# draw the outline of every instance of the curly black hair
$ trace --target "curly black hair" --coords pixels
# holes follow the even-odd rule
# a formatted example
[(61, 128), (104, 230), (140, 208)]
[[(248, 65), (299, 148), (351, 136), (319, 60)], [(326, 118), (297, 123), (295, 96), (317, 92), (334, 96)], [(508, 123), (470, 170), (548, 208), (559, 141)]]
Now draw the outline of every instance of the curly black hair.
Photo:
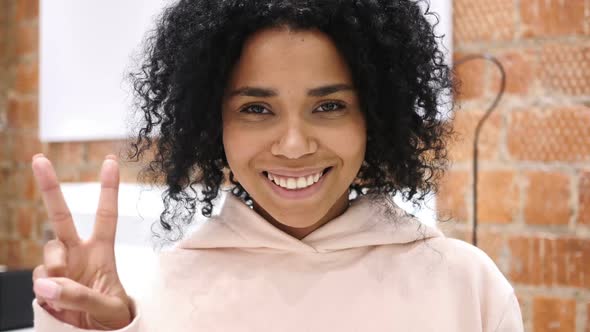
[[(399, 0), (180, 0), (164, 10), (146, 40), (143, 60), (130, 74), (139, 112), (143, 120), (137, 136), (130, 145), (128, 157), (136, 162), (155, 145), (153, 157), (140, 174), (140, 178), (164, 184), (166, 188), (163, 197), (165, 209), (160, 216), (160, 224), (169, 234), (176, 233), (175, 240), (182, 236), (182, 228), (178, 223), (190, 224), (199, 205), (202, 215), (208, 218), (224, 181), (229, 181), (232, 193), (251, 203), (248, 194), (233, 178), (228, 166), (222, 142), (221, 105), (224, 89), (232, 68), (239, 58), (245, 39), (251, 34), (263, 28), (284, 27), (294, 30), (317, 29), (327, 34), (334, 42), (349, 66), (367, 124), (367, 142), (365, 159), (355, 181), (350, 185), (351, 199), (366, 194), (401, 194), (415, 204), (437, 189), (437, 181), (448, 165), (446, 143), (453, 130), (448, 121), (442, 120), (442, 106), (449, 110), (453, 108), (450, 96), (455, 90), (450, 69), (446, 63), (436, 35), (425, 15), (437, 15), (420, 6), (420, 1)], [(150, 137), (159, 127), (158, 138), (154, 140)]]

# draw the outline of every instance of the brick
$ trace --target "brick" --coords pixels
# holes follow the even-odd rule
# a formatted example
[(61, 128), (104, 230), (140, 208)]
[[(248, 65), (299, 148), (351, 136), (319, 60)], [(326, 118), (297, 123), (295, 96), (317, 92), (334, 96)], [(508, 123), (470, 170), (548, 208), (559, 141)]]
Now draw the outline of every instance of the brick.
[(7, 9), (5, 5), (0, 5), (0, 59), (0, 63), (5, 63), (8, 58), (8, 52), (7, 45), (10, 43), (8, 42), (9, 28), (10, 26), (8, 20), (4, 18), (6, 16), (5, 11), (6, 13)]
[(524, 219), (527, 224), (542, 224), (567, 225), (572, 214), (569, 204), (570, 198), (570, 177), (566, 174), (551, 172), (536, 171), (525, 173), (525, 189), (526, 193), (524, 199), (525, 203), (524, 210)]
[(0, 130), (0, 162), (12, 160), (12, 153), (13, 155), (12, 148), (13, 144), (12, 143), (12, 137), (7, 132)]
[(590, 225), (590, 169), (581, 173), (579, 182), (578, 183), (578, 209), (579, 207), (577, 223), (578, 224)]
[(7, 120), (8, 128), (19, 129), (37, 129), (39, 124), (38, 117), (39, 117), (37, 100), (29, 98), (20, 98), (12, 97), (8, 99), (7, 116)]
[(120, 169), (120, 181), (123, 183), (144, 183), (147, 181), (139, 181), (138, 176), (140, 171), (140, 167), (131, 167), (124, 164), (121, 164)]
[(444, 220), (450, 217), (455, 220), (464, 222), (468, 220), (468, 215), (467, 196), (471, 191), (470, 185), (471, 181), (471, 176), (469, 172), (463, 171), (449, 170), (440, 181), (439, 190), (437, 194), (437, 216), (438, 220)]
[(22, 168), (24, 167), (9, 169), (7, 173), (8, 175), (7, 180), (5, 184), (6, 188), (5, 193), (5, 198), (8, 200), (19, 201), (23, 200), (31, 202), (39, 201), (40, 197), (31, 167)]
[(22, 241), (22, 253), (20, 265), (24, 268), (32, 269), (39, 265), (43, 263), (43, 246), (39, 242), (34, 240), (27, 239)]
[(0, 202), (7, 202), (9, 195), (9, 189), (8, 185), (11, 180), (11, 175), (13, 171), (14, 170), (10, 167), (2, 167), (0, 164), (0, 183), (3, 185), (0, 185)]
[(84, 143), (80, 142), (62, 142), (58, 143), (49, 143), (49, 150), (48, 157), (56, 167), (62, 165), (70, 167), (79, 167), (84, 161)]
[(540, 78), (544, 91), (545, 95), (586, 96), (590, 94), (590, 45), (578, 43), (547, 43), (541, 48), (540, 65)]
[(16, 186), (20, 183), (19, 175), (17, 172), (16, 168), (12, 167), (8, 168), (0, 168), (0, 177), (3, 181), (2, 186), (0, 186), (0, 200), (7, 203), (15, 200), (18, 195), (17, 192), (20, 189)]
[[(484, 80), (486, 76), (486, 62), (479, 60), (471, 60), (455, 67), (455, 80), (459, 83), (459, 87), (455, 96), (456, 99), (461, 100), (477, 99), (483, 96), (485, 92), (485, 84)], [(467, 55), (456, 51), (453, 56), (455, 63)]]
[(38, 25), (34, 24), (21, 24), (16, 28), (17, 32), (16, 41), (16, 56), (24, 56), (38, 53), (38, 42), (39, 44), (38, 35)]
[(560, 286), (586, 288), (590, 288), (590, 267), (587, 263), (590, 258), (590, 239), (568, 237), (512, 236), (508, 240), (509, 266), (507, 275), (513, 282), (536, 286)]
[(590, 241), (587, 239), (569, 239), (564, 241), (563, 240), (566, 254), (563, 266), (562, 265), (563, 271), (557, 274), (558, 276), (558, 282), (565, 285), (571, 285), (574, 287), (579, 287), (587, 289), (590, 288), (590, 265), (587, 264), (590, 260)]
[(32, 230), (34, 226), (36, 215), (35, 210), (28, 206), (19, 206), (15, 208), (15, 218), (18, 231), (18, 237), (30, 239), (32, 236)]
[(538, 296), (533, 299), (533, 313), (534, 331), (543, 332), (575, 332), (576, 330), (575, 320), (576, 310), (576, 304), (575, 299), (557, 298)]
[[(452, 161), (456, 162), (473, 161), (473, 146), (476, 128), (478, 123), (485, 115), (485, 111), (464, 111), (460, 110), (454, 114), (453, 125), (456, 136), (448, 144), (449, 157)], [(501, 110), (497, 110), (489, 116), (483, 126), (479, 136), (478, 149), (478, 160), (497, 160), (499, 157), (499, 153), (503, 115)]]
[(99, 166), (92, 165), (94, 166), (87, 166), (82, 169), (79, 170), (79, 176), (80, 174), (79, 181), (82, 182), (96, 182), (100, 181), (100, 173)]
[(0, 208), (2, 212), (0, 215), (0, 239), (5, 238), (9, 238), (13, 236), (15, 228), (14, 225), (14, 209), (4, 203), (0, 203)]
[(517, 111), (509, 113), (508, 120), (507, 146), (510, 157), (516, 160), (549, 162), (553, 161), (574, 162), (590, 162), (590, 140), (586, 139), (590, 136), (590, 108), (583, 106), (569, 106), (544, 110), (532, 109), (524, 111)]
[[(507, 74), (506, 79), (505, 94), (524, 96), (528, 96), (535, 91), (540, 84), (538, 74), (538, 51), (531, 49), (518, 49), (506, 51), (495, 56), (499, 60)], [(491, 72), (491, 86), (490, 91), (495, 95), (500, 89), (501, 78), (499, 70), (495, 68)]]
[(532, 299), (530, 295), (520, 291), (517, 286), (515, 291), (517, 298), (521, 311), (522, 317), (524, 324), (524, 331), (532, 331)]
[(460, 47), (463, 43), (487, 41), (501, 41), (510, 40), (514, 38), (516, 30), (516, 25), (515, 14), (517, 9), (513, 0), (478, 1), (468, 0), (455, 0), (453, 3), (453, 30), (454, 44)]
[(39, 0), (17, 0), (16, 3), (16, 18), (17, 22), (22, 22), (34, 20), (38, 19), (39, 13)]
[(32, 168), (28, 167), (23, 170), (23, 180), (21, 184), (22, 188), (22, 195), (21, 197), (25, 200), (29, 202), (35, 202), (41, 200), (41, 194), (37, 187), (36, 181), (33, 173)]
[(501, 232), (478, 229), (478, 233), (477, 235), (478, 241), (477, 246), (489, 255), (496, 264), (505, 276), (510, 270), (509, 259), (505, 253), (508, 252), (507, 241), (506, 235)]
[(121, 157), (120, 153), (122, 146), (125, 142), (117, 140), (109, 140), (107, 141), (94, 141), (86, 143), (87, 147), (87, 161), (89, 162), (102, 164), (104, 157), (108, 154), (113, 154), (117, 156), (120, 161)]
[(8, 58), (10, 57), (9, 52), (7, 45), (9, 44), (6, 40), (6, 33), (4, 30), (7, 28), (0, 23), (0, 73), (1, 77), (6, 77), (5, 74), (7, 67), (3, 64), (6, 63)]
[(590, 10), (584, 0), (570, 0), (566, 1), (556, 0), (520, 0), (520, 10), (522, 33), (522, 37), (547, 37), (567, 35), (579, 35), (584, 34), (584, 26), (587, 19), (587, 10)]
[[(120, 175), (120, 183), (137, 183), (138, 181), (137, 177), (138, 177), (139, 167), (132, 167), (123, 163), (119, 163)], [(79, 180), (82, 182), (96, 182), (100, 181), (100, 173), (101, 165), (96, 164), (90, 165), (80, 170), (80, 176)]]
[(56, 174), (60, 183), (69, 182), (79, 182), (80, 180), (80, 171), (78, 167), (72, 166), (67, 166), (63, 165), (65, 166), (58, 166), (55, 168)]
[(14, 86), (17, 93), (30, 94), (36, 94), (38, 91), (39, 78), (38, 69), (38, 65), (36, 61), (26, 61), (24, 62), (19, 62), (16, 66), (16, 73)]
[(30, 163), (32, 156), (43, 151), (43, 145), (40, 141), (38, 137), (37, 133), (29, 130), (21, 130), (15, 131), (12, 135), (13, 143), (15, 146), (12, 152), (12, 157), (13, 161), (18, 162)]
[(457, 227), (460, 224), (455, 223), (451, 220), (452, 221), (446, 221), (442, 220), (444, 221), (438, 223), (437, 226), (445, 235), (446, 237), (453, 238), (461, 240), (465, 242), (472, 243), (472, 231)]
[(6, 265), (7, 259), (7, 244), (5, 239), (1, 238), (0, 239), (0, 265)]
[(6, 265), (12, 268), (20, 268), (22, 260), (22, 252), (19, 240), (9, 239), (5, 241), (6, 243)]
[(513, 221), (518, 211), (520, 199), (519, 189), (517, 183), (517, 178), (514, 171), (483, 171), (478, 174), (478, 195), (477, 199), (478, 211), (477, 210), (478, 221), (485, 223), (509, 223)]
[(510, 256), (510, 269), (507, 277), (511, 280), (518, 283), (527, 283), (531, 277), (532, 273), (528, 263), (532, 254), (529, 249), (530, 245), (529, 243), (536, 239), (524, 237), (510, 238), (508, 241)]

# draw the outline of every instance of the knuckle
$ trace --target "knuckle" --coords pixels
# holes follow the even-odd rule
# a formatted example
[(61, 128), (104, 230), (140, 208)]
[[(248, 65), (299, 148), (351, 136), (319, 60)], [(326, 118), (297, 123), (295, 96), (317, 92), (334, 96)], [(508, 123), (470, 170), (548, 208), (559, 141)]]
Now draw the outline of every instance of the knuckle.
[(89, 303), (90, 302), (90, 298), (89, 293), (78, 287), (72, 290), (71, 295), (71, 301), (78, 304), (83, 306)]
[(65, 265), (61, 264), (51, 264), (53, 265), (48, 265), (45, 267), (47, 272), (47, 275), (50, 276), (56, 277), (61, 276), (66, 276), (67, 271), (67, 267)]
[(66, 221), (72, 219), (72, 215), (70, 211), (55, 211), (52, 216), (54, 221), (57, 222), (61, 222)]
[(96, 213), (97, 217), (108, 219), (113, 219), (118, 217), (117, 212), (110, 209), (104, 208), (99, 208)]

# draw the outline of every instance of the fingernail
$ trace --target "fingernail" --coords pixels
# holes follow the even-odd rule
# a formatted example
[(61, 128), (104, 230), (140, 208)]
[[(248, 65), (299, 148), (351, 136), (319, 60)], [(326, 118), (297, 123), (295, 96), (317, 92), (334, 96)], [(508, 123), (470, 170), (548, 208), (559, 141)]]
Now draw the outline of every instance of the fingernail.
[(39, 278), (35, 281), (34, 288), (35, 292), (39, 295), (47, 299), (54, 300), (58, 298), (61, 290), (61, 286), (56, 283), (55, 282), (45, 278)]
[(37, 153), (39, 154), (35, 154), (32, 158), (32, 160), (36, 160), (35, 159), (40, 157), (44, 157), (44, 154), (42, 153)]
[(110, 159), (116, 161), (117, 159), (115, 155), (111, 154), (108, 155), (104, 158), (106, 159)]

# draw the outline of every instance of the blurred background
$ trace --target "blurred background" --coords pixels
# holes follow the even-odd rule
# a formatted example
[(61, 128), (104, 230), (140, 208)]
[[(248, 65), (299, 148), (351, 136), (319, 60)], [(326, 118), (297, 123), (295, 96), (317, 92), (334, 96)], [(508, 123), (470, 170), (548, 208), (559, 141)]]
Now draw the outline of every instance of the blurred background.
[[(496, 57), (506, 70), (506, 91), (498, 106), (484, 125), (479, 144), (479, 185), (477, 194), (478, 246), (487, 252), (515, 287), (522, 309), (527, 331), (590, 332), (590, 0), (453, 0), (452, 5), (452, 58), (456, 61), (468, 55), (485, 53)], [(0, 0), (0, 264), (13, 268), (32, 268), (41, 263), (43, 244), (52, 236), (46, 224), (47, 217), (30, 168), (32, 154), (43, 152), (54, 162), (68, 200), (77, 200), (75, 214), (91, 217), (98, 195), (96, 183), (104, 155), (119, 152), (125, 143), (123, 139), (101, 139), (80, 134), (67, 135), (68, 125), (56, 131), (62, 135), (51, 135), (51, 120), (67, 124), (68, 116), (42, 114), (41, 81), (41, 49), (49, 46), (41, 42), (41, 28), (47, 22), (40, 20), (40, 0)], [(496, 67), (486, 61), (470, 61), (457, 68), (458, 77), (462, 82), (460, 93), (454, 97), (458, 106), (453, 122), (459, 136), (450, 145), (452, 163), (436, 196), (436, 217), (442, 220), (451, 219), (440, 226), (448, 235), (470, 242), (473, 218), (472, 151), (475, 127), (499, 91), (500, 75)], [(128, 199), (132, 208), (121, 214), (131, 220), (138, 209), (136, 184), (138, 165), (126, 164), (121, 169), (124, 186), (121, 200)], [(157, 213), (159, 197), (158, 193), (143, 195), (146, 221), (141, 225), (144, 236)], [(85, 85), (83, 81), (66, 89), (75, 89)], [(132, 235), (136, 225), (130, 224), (127, 231)], [(71, 92), (72, 100), (80, 94)]]

